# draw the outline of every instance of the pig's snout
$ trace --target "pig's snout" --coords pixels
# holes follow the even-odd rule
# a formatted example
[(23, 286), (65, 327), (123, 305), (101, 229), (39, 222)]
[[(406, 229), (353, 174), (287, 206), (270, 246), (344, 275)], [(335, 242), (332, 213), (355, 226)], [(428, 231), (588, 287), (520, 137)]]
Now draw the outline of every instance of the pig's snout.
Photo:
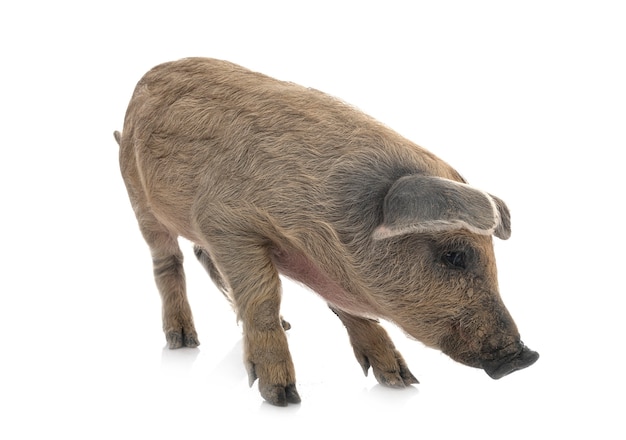
[(537, 361), (539, 357), (538, 353), (528, 348), (522, 343), (520, 341), (520, 348), (512, 354), (508, 354), (494, 359), (488, 360), (482, 362), (482, 367), (489, 376), (493, 379), (499, 379), (515, 371), (528, 367)]

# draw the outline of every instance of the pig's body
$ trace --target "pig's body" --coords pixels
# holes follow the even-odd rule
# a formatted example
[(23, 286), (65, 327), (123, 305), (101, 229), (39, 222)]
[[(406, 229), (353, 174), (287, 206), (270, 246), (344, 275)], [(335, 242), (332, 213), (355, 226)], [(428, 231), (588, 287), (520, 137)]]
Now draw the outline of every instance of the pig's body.
[[(372, 318), (387, 318), (427, 345), (440, 348), (459, 361), (490, 370), (484, 362), (497, 362), (494, 371), (507, 364), (512, 371), (533, 362), (537, 357), (520, 343), (516, 327), (499, 299), (490, 234), (509, 237), (508, 212), (501, 200), (463, 184), (460, 175), (446, 163), (362, 113), (318, 91), (272, 79), (226, 62), (207, 59), (187, 59), (155, 67), (139, 82), (129, 106), (120, 142), (120, 158), (122, 173), (143, 234), (152, 251), (156, 281), (163, 299), (164, 328), (170, 347), (196, 346), (198, 342), (185, 292), (182, 257), (176, 238), (180, 235), (196, 243), (196, 253), (217, 285), (230, 297), (243, 324), (246, 362), (251, 383), (258, 377), (261, 394), (274, 405), (298, 401), (294, 373), (280, 316), (280, 273), (305, 283), (323, 297), (346, 325), (357, 358), (366, 372), (371, 365), (379, 382), (400, 387), (416, 382), (383, 329)], [(444, 197), (431, 203), (407, 201), (407, 196), (422, 191), (427, 200), (433, 190)], [(462, 252), (465, 268), (456, 267), (443, 254)]]

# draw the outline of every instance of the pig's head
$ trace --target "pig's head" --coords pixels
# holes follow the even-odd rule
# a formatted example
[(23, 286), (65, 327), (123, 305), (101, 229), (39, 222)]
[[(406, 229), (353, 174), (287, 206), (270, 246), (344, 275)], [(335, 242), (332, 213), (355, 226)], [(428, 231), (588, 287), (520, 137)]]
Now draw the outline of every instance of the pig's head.
[(497, 379), (534, 363), (540, 355), (524, 346), (516, 326), (499, 295), (496, 266), (491, 235), (507, 240), (510, 235), (510, 216), (506, 205), (499, 199), (465, 184), (433, 176), (412, 175), (403, 177), (394, 183), (385, 197), (383, 209), (384, 222), (374, 231), (377, 264), (385, 269), (386, 275), (378, 276), (379, 291), (386, 291), (385, 295), (377, 299), (386, 318), (392, 320), (411, 336), (432, 347), (438, 348), (455, 360), (470, 366), (483, 368), (491, 378)]

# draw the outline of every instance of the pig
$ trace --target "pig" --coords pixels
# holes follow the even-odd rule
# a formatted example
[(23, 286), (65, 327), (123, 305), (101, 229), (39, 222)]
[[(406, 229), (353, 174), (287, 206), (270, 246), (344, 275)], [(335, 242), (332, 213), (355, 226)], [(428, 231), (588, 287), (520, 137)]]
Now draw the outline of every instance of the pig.
[(182, 236), (194, 243), (194, 252), (214, 282), (232, 303), (243, 332), (243, 358), (251, 387), (258, 378), (259, 393), (269, 403), (280, 406), (301, 402), (285, 331), (291, 326), (280, 314), (282, 274), (316, 291), (344, 324), (357, 360), (366, 375), (371, 368), (378, 383), (399, 389), (418, 382), (378, 320), (395, 324), (412, 338), (441, 351), (460, 363), (484, 369), (494, 380), (533, 364), (539, 355), (526, 347), (499, 294), (492, 236), (505, 240), (511, 234), (509, 209), (500, 198), (469, 185), (449, 164), (353, 107), (320, 91), (275, 79), (219, 59), (189, 58), (157, 65), (138, 81), (126, 113), (122, 133), (113, 133), (120, 147), (120, 169), (141, 232), (150, 249), (156, 284), (162, 300), (163, 328), (169, 349), (200, 345), (186, 293), (183, 258), (177, 239)]

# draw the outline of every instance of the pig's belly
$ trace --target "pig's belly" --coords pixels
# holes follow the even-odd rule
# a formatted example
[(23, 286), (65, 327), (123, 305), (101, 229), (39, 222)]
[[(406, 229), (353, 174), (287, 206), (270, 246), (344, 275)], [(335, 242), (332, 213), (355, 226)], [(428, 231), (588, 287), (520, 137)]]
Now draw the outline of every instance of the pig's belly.
[(371, 318), (375, 317), (376, 314), (374, 309), (362, 299), (344, 289), (336, 282), (322, 271), (310, 260), (306, 256), (294, 251), (287, 251), (280, 249), (274, 249), (272, 255), (273, 261), (280, 273), (309, 287), (327, 301), (331, 306), (355, 315)]

